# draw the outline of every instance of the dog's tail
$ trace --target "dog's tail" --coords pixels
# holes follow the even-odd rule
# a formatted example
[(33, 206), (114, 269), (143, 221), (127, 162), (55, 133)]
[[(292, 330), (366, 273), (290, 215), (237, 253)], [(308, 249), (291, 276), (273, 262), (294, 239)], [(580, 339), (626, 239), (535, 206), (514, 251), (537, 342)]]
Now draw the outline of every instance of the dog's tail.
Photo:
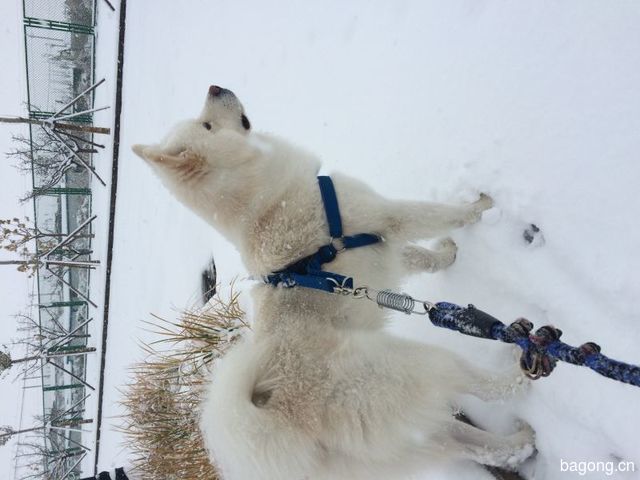
[(213, 369), (212, 378), (202, 405), (200, 426), (212, 462), (221, 469), (225, 479), (266, 479), (301, 478), (316, 464), (320, 454), (320, 447), (312, 438), (293, 426), (282, 413), (270, 407), (269, 400), (271, 393), (278, 383), (278, 379), (272, 376), (265, 366), (269, 364), (270, 350), (267, 345), (257, 345), (250, 339), (244, 339), (228, 351)]

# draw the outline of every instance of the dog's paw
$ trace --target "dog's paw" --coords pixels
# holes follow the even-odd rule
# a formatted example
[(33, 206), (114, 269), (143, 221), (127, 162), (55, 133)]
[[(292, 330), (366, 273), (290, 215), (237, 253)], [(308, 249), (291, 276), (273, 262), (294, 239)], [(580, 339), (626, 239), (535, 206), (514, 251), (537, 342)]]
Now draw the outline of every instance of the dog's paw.
[(436, 251), (447, 252), (451, 252), (456, 253), (458, 248), (454, 240), (450, 236), (445, 238), (441, 239), (437, 242), (436, 247)]
[(439, 242), (436, 245), (436, 250), (441, 256), (441, 263), (439, 267), (442, 269), (447, 267), (454, 263), (456, 259), (458, 249), (457, 245), (453, 239), (449, 237), (437, 241)]
[(480, 220), (484, 211), (490, 209), (494, 206), (494, 202), (492, 198), (488, 194), (481, 193), (479, 199), (469, 205), (469, 216), (467, 220), (470, 223), (474, 223)]
[(480, 198), (473, 203), (476, 210), (482, 212), (491, 208), (494, 206), (494, 202), (491, 196), (484, 193), (480, 193)]
[(516, 425), (518, 431), (511, 436), (515, 444), (513, 450), (506, 460), (505, 467), (515, 470), (522, 463), (536, 453), (535, 438), (535, 432), (531, 426), (526, 422), (522, 420), (517, 420)]
[(530, 453), (526, 458), (532, 454), (535, 450), (535, 440), (536, 438), (535, 431), (530, 424), (525, 421), (519, 418), (516, 422), (517, 431), (514, 435), (520, 444), (524, 447), (530, 447)]

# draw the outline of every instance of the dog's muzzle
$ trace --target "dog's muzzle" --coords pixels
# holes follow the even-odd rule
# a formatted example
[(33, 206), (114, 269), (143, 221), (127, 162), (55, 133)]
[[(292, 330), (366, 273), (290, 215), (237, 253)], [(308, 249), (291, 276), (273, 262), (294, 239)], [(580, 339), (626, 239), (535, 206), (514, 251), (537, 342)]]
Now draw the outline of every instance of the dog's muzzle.
[(216, 85), (211, 85), (209, 88), (208, 92), (209, 96), (214, 97), (221, 97), (227, 95), (234, 95), (232, 91), (229, 90)]

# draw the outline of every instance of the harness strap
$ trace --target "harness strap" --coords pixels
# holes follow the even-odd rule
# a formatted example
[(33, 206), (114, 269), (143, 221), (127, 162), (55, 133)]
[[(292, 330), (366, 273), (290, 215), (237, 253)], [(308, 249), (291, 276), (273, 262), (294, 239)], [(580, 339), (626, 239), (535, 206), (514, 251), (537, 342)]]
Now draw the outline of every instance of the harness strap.
[(327, 176), (318, 176), (318, 182), (328, 224), (331, 243), (323, 246), (314, 254), (297, 261), (283, 269), (268, 275), (264, 278), (265, 282), (275, 286), (282, 286), (286, 288), (297, 286), (321, 290), (332, 293), (336, 287), (353, 288), (353, 278), (322, 270), (322, 264), (332, 262), (340, 251), (374, 244), (382, 241), (379, 236), (371, 234), (358, 234), (350, 236), (343, 236), (342, 224), (336, 192), (331, 178)]
[(318, 176), (318, 181), (321, 194), (329, 227), (329, 231), (332, 238), (338, 238), (342, 237), (342, 225), (337, 198), (337, 197), (333, 183), (329, 176)]

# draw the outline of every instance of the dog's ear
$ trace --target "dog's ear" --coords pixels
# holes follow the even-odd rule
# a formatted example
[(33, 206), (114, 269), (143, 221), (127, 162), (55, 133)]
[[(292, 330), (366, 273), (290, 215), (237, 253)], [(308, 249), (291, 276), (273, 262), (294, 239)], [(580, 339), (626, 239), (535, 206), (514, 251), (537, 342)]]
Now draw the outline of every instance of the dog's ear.
[(162, 150), (154, 146), (138, 144), (132, 146), (133, 152), (141, 158), (149, 162), (162, 163), (164, 159), (162, 158), (168, 156), (164, 154)]
[(141, 158), (145, 159), (144, 152), (147, 147), (146, 145), (139, 144), (135, 144), (131, 147), (133, 151), (133, 152)]
[(133, 151), (139, 156), (149, 162), (165, 168), (175, 173), (184, 180), (197, 178), (206, 173), (206, 163), (203, 157), (195, 153), (190, 150), (186, 150), (176, 155), (162, 150), (154, 146), (137, 145), (132, 146)]

